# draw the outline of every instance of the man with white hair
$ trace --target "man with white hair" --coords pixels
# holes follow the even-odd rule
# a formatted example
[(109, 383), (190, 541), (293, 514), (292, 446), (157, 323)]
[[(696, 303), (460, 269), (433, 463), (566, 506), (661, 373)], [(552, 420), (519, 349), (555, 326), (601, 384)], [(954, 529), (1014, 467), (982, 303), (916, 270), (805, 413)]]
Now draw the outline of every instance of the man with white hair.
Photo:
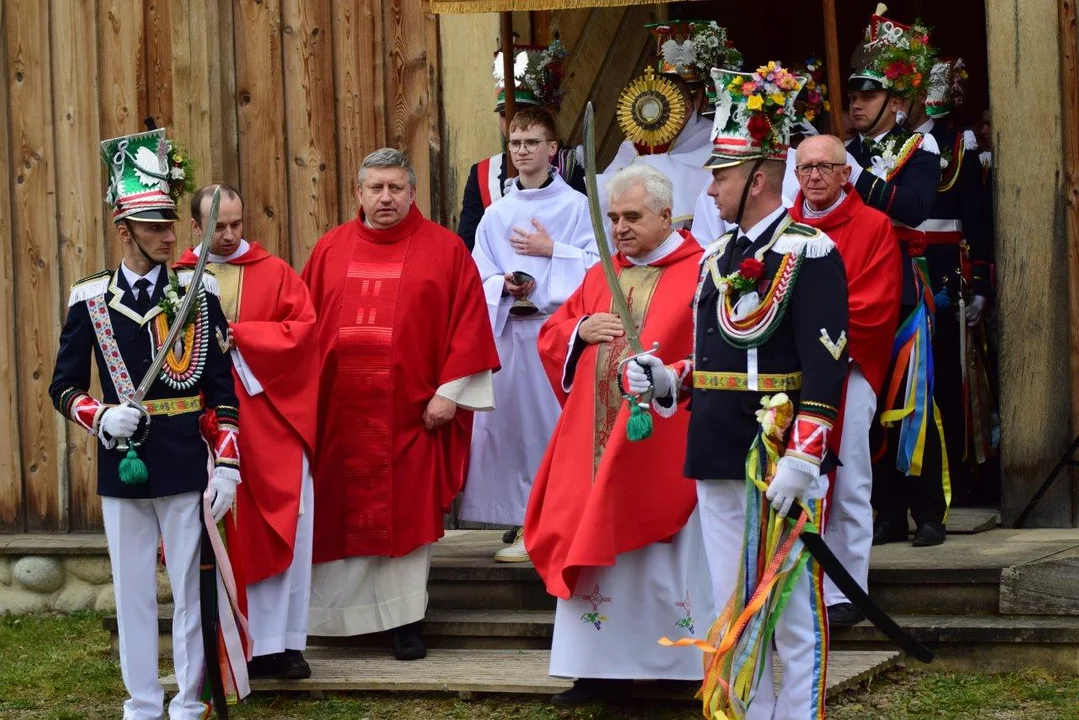
[[(536, 476), (525, 520), (524, 535), (529, 554), (549, 593), (558, 597), (550, 669), (551, 676), (576, 678), (573, 688), (554, 697), (555, 705), (569, 705), (629, 697), (633, 680), (700, 681), (703, 673), (699, 656), (656, 647), (659, 637), (701, 638), (715, 613), (693, 483), (682, 475), (681, 459), (686, 447), (688, 415), (657, 425), (648, 440), (630, 443), (626, 425), (636, 410), (619, 389), (620, 365), (631, 353), (621, 319), (612, 312), (612, 297), (602, 266), (592, 266), (582, 284), (540, 330), (539, 347), (547, 377), (565, 407)], [(646, 347), (658, 340), (660, 358), (670, 363), (686, 357), (692, 349), (692, 314), (687, 311), (693, 296), (702, 250), (688, 231), (672, 229), (672, 184), (665, 175), (647, 165), (634, 165), (617, 172), (609, 182), (611, 235), (617, 250), (614, 260), (619, 284)]]
[(359, 171), (356, 196), (361, 208), (358, 217), (333, 229), (319, 240), (303, 272), (316, 309), (321, 364), (317, 444), (313, 469), (315, 508), (310, 634), (349, 636), (394, 629), (394, 657), (412, 661), (427, 655), (421, 635), (431, 545), (443, 535), (442, 517), (463, 484), (468, 441), (469, 411), (492, 409), (491, 375), (499, 366), (477, 267), (456, 235), (423, 217), (414, 203), (416, 178), (409, 159), (399, 150), (385, 147), (366, 156)]

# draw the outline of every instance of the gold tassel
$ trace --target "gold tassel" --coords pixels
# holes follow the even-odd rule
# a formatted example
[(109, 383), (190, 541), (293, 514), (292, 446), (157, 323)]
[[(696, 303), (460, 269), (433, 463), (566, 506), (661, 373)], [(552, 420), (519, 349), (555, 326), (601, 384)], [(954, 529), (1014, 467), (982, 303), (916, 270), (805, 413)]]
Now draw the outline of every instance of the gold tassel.
[(474, 13), (547, 10), (570, 10), (640, 5), (656, 5), (655, 0), (426, 0), (427, 10), (436, 14), (457, 13)]

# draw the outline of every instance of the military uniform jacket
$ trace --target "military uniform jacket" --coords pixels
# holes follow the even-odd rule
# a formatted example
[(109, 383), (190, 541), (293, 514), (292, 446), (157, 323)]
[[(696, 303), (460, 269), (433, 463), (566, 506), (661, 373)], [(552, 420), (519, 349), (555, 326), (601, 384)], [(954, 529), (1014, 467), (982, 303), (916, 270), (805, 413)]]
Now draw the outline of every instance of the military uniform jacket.
[[(930, 132), (940, 148), (941, 179), (937, 194), (924, 229), (929, 232), (947, 223), (960, 225), (963, 238), (969, 249), (973, 294), (988, 296), (991, 291), (989, 270), (992, 253), (991, 219), (982, 181), (982, 169), (977, 152), (977, 141), (971, 131), (960, 133), (936, 123)], [(941, 290), (945, 276), (950, 287), (955, 288), (957, 270), (961, 268), (961, 251), (958, 244), (931, 244), (925, 250), (931, 284), (935, 292)]]
[[(121, 401), (117, 385), (123, 386), (125, 398), (134, 392), (169, 329), (159, 302), (165, 296), (171, 275), (163, 266), (150, 296), (150, 310), (141, 316), (133, 293), (122, 270), (104, 271), (79, 281), (72, 288), (49, 394), (57, 410), (107, 444), (97, 449), (98, 495), (122, 498), (156, 498), (205, 489), (208, 481), (208, 442), (213, 448), (215, 465), (238, 467), (238, 454), (235, 450), (238, 401), (234, 392), (231, 361), (227, 353), (227, 324), (216, 296), (216, 283), (211, 276), (203, 275), (204, 302), (196, 302), (195, 320), (186, 335), (183, 353), (171, 353), (157, 381), (151, 386), (143, 404), (152, 411), (151, 423), (142, 422), (134, 438), (139, 439), (147, 429), (144, 443), (136, 450), (148, 469), (147, 482), (126, 485), (119, 478), (118, 468), (124, 453), (108, 447), (114, 443), (99, 427), (102, 412)], [(90, 396), (91, 354), (95, 356), (102, 393), (101, 400)], [(200, 433), (200, 402), (216, 416), (217, 425)], [(192, 275), (189, 270), (178, 275), (180, 299), (186, 291), (183, 282)]]
[[(746, 455), (758, 430), (757, 414), (763, 396), (785, 391), (794, 403), (795, 417), (788, 435), (786, 460), (818, 477), (834, 464), (827, 451), (828, 435), (835, 420), (848, 364), (846, 331), (848, 318), (847, 284), (843, 263), (833, 242), (819, 230), (792, 222), (785, 212), (745, 249), (746, 237), (734, 243), (730, 232), (706, 250), (695, 304), (695, 350), (687, 368), (674, 368), (683, 380), (678, 394), (692, 393), (685, 476), (696, 479), (744, 479)], [(763, 299), (757, 311), (766, 317), (776, 311), (771, 323), (743, 321), (738, 339), (731, 336), (729, 324), (719, 314), (725, 298), (714, 280), (738, 272), (741, 261), (751, 256), (763, 262), (764, 269), (757, 289)], [(790, 378), (800, 374), (800, 388), (790, 387)]]
[[(847, 144), (847, 150), (863, 169), (855, 184), (855, 188), (866, 204), (885, 213), (897, 224), (915, 228), (927, 219), (935, 201), (941, 174), (939, 155), (921, 147), (921, 134), (894, 127), (878, 142), (869, 142), (856, 138)], [(911, 263), (903, 262), (903, 288), (901, 302), (902, 306), (913, 307), (917, 301)], [(882, 177), (872, 172), (873, 166), (893, 165)], [(890, 148), (896, 157), (882, 157), (881, 149)], [(899, 241), (905, 256), (910, 256), (906, 243)], [(907, 154), (902, 151), (909, 144), (918, 146)]]

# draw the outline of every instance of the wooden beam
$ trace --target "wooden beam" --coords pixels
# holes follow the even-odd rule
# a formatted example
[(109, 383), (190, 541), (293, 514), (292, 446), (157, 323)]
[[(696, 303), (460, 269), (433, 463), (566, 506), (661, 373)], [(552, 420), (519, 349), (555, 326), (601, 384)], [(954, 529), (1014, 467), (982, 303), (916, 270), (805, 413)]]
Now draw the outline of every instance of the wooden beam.
[[(1072, 441), (1075, 430), (1062, 421), (1072, 410), (1068, 329), (1064, 305), (1068, 280), (1065, 216), (1066, 200), (1063, 191), (1061, 104), (1059, 90), (1062, 86), (1057, 7), (1054, 3), (1016, 3), (1012, 0), (989, 0), (986, 4), (989, 83), (994, 134), (993, 149), (997, 243), (1001, 449), (1003, 480), (1002, 523), (1010, 524)], [(1039, 505), (1029, 523), (1034, 526), (1071, 526), (1072, 506), (1068, 485), (1060, 482)], [(1055, 90), (1041, 95), (1028, 93), (1033, 84)]]
[[(194, 180), (197, 187), (221, 181), (221, 177), (214, 174), (214, 156), (219, 149), (214, 146), (210, 116), (211, 101), (209, 80), (210, 28), (208, 8), (210, 4), (199, 0), (172, 0), (171, 34), (171, 83), (173, 87), (173, 103), (172, 134), (185, 150), (194, 167)], [(189, 247), (202, 239), (193, 236), (190, 223), (189, 202), (180, 201), (178, 211), (180, 222), (176, 225), (177, 243), (180, 247)]]
[(47, 392), (56, 356), (61, 301), (56, 218), (50, 58), (49, 7), (33, 0), (12, 0), (4, 4), (8, 12), (5, 26), (9, 64), (7, 78), (10, 103), (9, 126), (14, 164), (13, 211), (15, 258), (15, 286), (19, 301), (17, 330), (19, 398), (23, 474), (25, 482), (26, 528), (30, 531), (67, 531), (65, 494), (60, 491), (66, 482), (65, 449), (65, 420), (52, 408)]
[[(281, 0), (234, 0), (234, 22), (240, 189), (245, 199), (245, 233), (250, 239), (257, 240), (271, 252), (287, 260), (291, 260), (287, 235), (289, 207), (286, 181), (281, 42)], [(294, 268), (300, 265), (293, 259)]]
[[(504, 91), (504, 113), (507, 130), (516, 112), (516, 81), (514, 69), (515, 64), (513, 18), (513, 12), (501, 12), (500, 17), (500, 38), (503, 61)], [(511, 161), (506, 163), (507, 178), (517, 177), (517, 170)]]
[[(9, 146), (10, 108), (8, 97), (9, 71), (6, 33), (0, 33), (0, 108), (0, 118), (5, 123), (0, 133), (0, 282), (5, 290), (0, 293), (0, 391), (0, 533), (20, 533), (24, 531), (24, 488), (21, 464), (18, 380), (16, 319), (17, 313), (15, 267), (14, 269), (11, 179), (15, 173)], [(8, 5), (0, 2), (0, 28), (7, 26)]]
[(283, 34), (284, 78), (288, 164), (290, 254), (298, 266), (304, 264), (319, 237), (338, 223), (334, 96), (333, 48), (331, 30), (332, 15), (329, 5), (298, 0), (283, 0)]
[[(63, 168), (58, 174), (56, 199), (57, 205), (61, 301), (67, 301), (66, 288), (78, 280), (106, 266), (106, 252), (101, 242), (105, 222), (100, 179), (102, 164), (96, 151), (100, 138), (100, 121), (97, 110), (98, 68), (95, 62), (72, 62), (71, 58), (94, 58), (98, 55), (96, 33), (84, 31), (94, 26), (96, 2), (73, 3), (62, 0), (52, 0), (50, 14), (55, 51), (52, 55), (53, 105), (56, 168)], [(70, 529), (74, 531), (101, 530), (101, 507), (96, 490), (96, 460), (99, 442), (95, 436), (67, 423), (68, 443), (66, 457)], [(95, 371), (92, 375), (91, 394), (101, 398), (99, 382)]]
[[(1058, 0), (1058, 11), (1060, 33), (1062, 134), (1063, 150), (1063, 194), (1065, 206), (1065, 233), (1067, 250), (1069, 347), (1071, 400), (1070, 415), (1071, 434), (1079, 434), (1079, 345), (1079, 68), (1076, 0)], [(1072, 526), (1079, 526), (1079, 503), (1076, 498), (1079, 488), (1072, 475)]]
[(827, 74), (832, 109), (829, 113), (831, 133), (840, 139), (844, 139), (843, 114), (843, 100), (845, 96), (841, 82), (840, 65), (836, 11), (836, 0), (823, 0), (823, 16), (825, 35)]
[(338, 223), (355, 218), (358, 210), (354, 195), (358, 170), (365, 155), (386, 145), (384, 61), (384, 33), (380, 0), (333, 0), (334, 88), (336, 108)]

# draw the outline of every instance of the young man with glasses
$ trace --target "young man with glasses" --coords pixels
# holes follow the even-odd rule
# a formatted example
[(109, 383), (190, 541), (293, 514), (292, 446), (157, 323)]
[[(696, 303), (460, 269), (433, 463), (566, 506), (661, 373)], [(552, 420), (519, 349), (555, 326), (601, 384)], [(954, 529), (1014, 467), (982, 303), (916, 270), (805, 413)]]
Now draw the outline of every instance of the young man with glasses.
[[(842, 465), (836, 469), (824, 536), (826, 542), (863, 589), (867, 588), (869, 555), (873, 536), (871, 498), (873, 475), (869, 435), (877, 403), (889, 365), (892, 340), (897, 326), (902, 276), (901, 257), (890, 220), (882, 213), (866, 205), (849, 181), (850, 172), (843, 143), (833, 135), (822, 135), (805, 139), (797, 150), (795, 171), (801, 189), (789, 214), (798, 222), (819, 229), (834, 241), (846, 267), (849, 306), (848, 351), (851, 359), (846, 380), (837, 448)], [(828, 578), (824, 584), (824, 597), (831, 626), (850, 626), (863, 619), (861, 613)]]
[[(586, 197), (571, 188), (549, 164), (557, 151), (553, 118), (543, 108), (525, 108), (515, 115), (509, 127), (509, 158), (519, 173), (511, 192), (488, 208), (477, 229), (473, 256), (479, 268), (502, 370), (494, 376), (495, 411), (475, 417), (469, 472), (458, 516), (461, 520), (522, 526), (533, 479), (560, 413), (560, 404), (550, 388), (536, 346), (542, 323), (574, 292), (597, 257)], [(497, 552), (495, 560), (506, 562), (528, 561), (520, 530), (512, 545)]]

